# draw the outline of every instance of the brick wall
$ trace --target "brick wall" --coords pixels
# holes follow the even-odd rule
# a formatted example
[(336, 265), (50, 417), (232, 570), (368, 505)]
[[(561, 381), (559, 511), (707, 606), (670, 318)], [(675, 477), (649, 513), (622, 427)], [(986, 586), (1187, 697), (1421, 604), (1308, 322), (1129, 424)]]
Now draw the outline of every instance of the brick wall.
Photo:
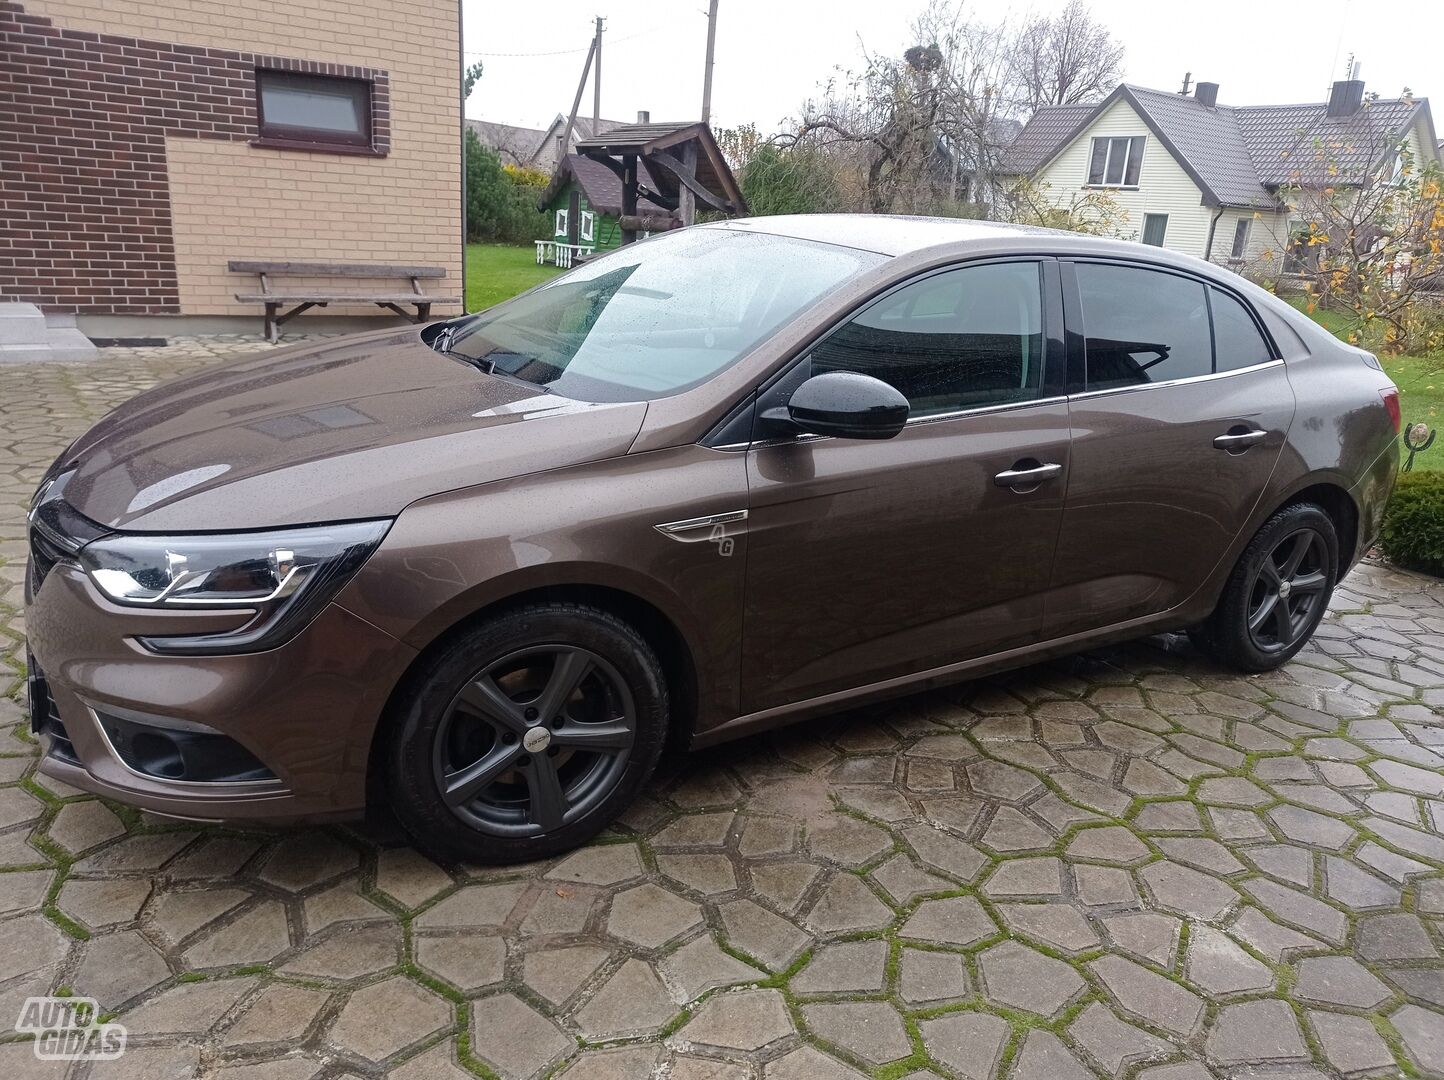
[[(234, 303), (233, 292), (253, 290), (255, 280), (226, 272), (230, 257), (426, 263), (448, 268), (436, 292), (460, 293), (456, 7), (454, 0), (404, 0), (384, 6), (374, 0), (296, 0), (293, 11), (191, 0), (0, 0), (0, 296), (37, 301), (49, 310), (96, 314), (253, 314), (257, 309)], [(366, 78), (372, 82), (374, 156), (271, 149), (256, 145), (255, 72), (258, 66)]]

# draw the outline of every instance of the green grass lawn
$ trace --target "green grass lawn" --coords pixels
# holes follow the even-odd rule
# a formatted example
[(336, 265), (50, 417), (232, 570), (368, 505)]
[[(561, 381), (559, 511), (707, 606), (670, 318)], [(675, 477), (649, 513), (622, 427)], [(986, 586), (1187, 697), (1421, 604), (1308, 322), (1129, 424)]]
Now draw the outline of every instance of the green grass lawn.
[(534, 247), (496, 244), (468, 244), (466, 248), (466, 275), (465, 308), (470, 313), (492, 306), (561, 273), (555, 266), (536, 264)]

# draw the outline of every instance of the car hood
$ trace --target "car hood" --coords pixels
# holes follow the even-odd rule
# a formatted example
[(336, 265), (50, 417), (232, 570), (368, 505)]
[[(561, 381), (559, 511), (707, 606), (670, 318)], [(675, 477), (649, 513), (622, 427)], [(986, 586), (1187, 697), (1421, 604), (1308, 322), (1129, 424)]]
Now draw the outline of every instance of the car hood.
[(596, 404), (574, 401), (491, 375), (433, 351), (410, 329), (382, 331), (267, 353), (170, 381), (123, 404), (67, 449), (62, 465), (73, 469), (64, 498), (79, 512), (108, 528), (153, 531), (232, 530), (395, 515), (410, 502), (427, 495), (627, 453), (646, 413), (645, 403)]

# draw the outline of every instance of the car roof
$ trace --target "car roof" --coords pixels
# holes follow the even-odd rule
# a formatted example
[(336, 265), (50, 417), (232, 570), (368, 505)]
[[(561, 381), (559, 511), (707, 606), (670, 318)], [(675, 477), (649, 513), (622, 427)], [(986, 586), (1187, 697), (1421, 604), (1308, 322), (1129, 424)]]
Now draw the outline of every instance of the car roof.
[(843, 214), (811, 214), (739, 218), (716, 223), (712, 227), (770, 233), (860, 249), (893, 256), (950, 243), (1018, 237), (1033, 234), (1043, 237), (1076, 235), (1038, 227), (972, 219), (895, 215)]

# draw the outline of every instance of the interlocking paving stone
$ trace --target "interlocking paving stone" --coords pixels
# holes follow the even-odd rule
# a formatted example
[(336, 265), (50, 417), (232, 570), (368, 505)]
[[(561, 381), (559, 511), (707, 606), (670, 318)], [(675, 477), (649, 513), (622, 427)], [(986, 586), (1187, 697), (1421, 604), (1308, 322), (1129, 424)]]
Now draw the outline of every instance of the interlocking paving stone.
[(554, 1023), (514, 995), (509, 993), (478, 1000), (471, 1005), (472, 1052), (496, 1072), (509, 1080), (531, 1077), (559, 1060), (575, 1046), (575, 1042)]
[(817, 1037), (846, 1051), (876, 1067), (908, 1056), (912, 1050), (901, 1016), (889, 1005), (883, 1002), (859, 1001), (849, 1002), (804, 1004), (801, 1009), (805, 1023)]
[(1385, 984), (1351, 956), (1322, 956), (1304, 958), (1298, 962), (1298, 976), (1291, 995), (1298, 1000), (1361, 1009), (1372, 1009), (1392, 996)]
[(935, 1004), (963, 998), (970, 992), (971, 987), (964, 958), (956, 953), (927, 951), (913, 948), (903, 948), (899, 971), (899, 994), (903, 1001), (914, 1006)]
[(1440, 1015), (1409, 1003), (1390, 1017), (1391, 1022), (1402, 1038), (1407, 1051), (1416, 1066), (1430, 1072), (1444, 1073), (1444, 1024), (1440, 1024)]
[(660, 1031), (678, 1010), (660, 979), (650, 964), (638, 959), (629, 959), (605, 982), (575, 1015), (577, 1026), (587, 1038), (593, 1041), (616, 1038), (652, 1034)]
[(1156, 1027), (1185, 1038), (1194, 1031), (1203, 1015), (1204, 1002), (1198, 995), (1132, 961), (1116, 956), (1107, 956), (1089, 963), (1088, 967), (1106, 986), (1123, 1009)]
[(899, 929), (899, 936), (940, 944), (968, 946), (992, 936), (999, 929), (978, 901), (970, 896), (924, 901)]
[(299, 1041), (325, 1005), (329, 995), (325, 991), (280, 983), (267, 986), (225, 1032), (223, 1043), (228, 1046)]
[(578, 945), (529, 953), (524, 959), (521, 979), (530, 989), (555, 1006), (559, 1006), (598, 970), (610, 955), (607, 949), (591, 945)]
[(1088, 1005), (1068, 1029), (1070, 1036), (1097, 1062), (1112, 1076), (1117, 1077), (1127, 1068), (1140, 1062), (1167, 1057), (1176, 1052), (1172, 1044), (1118, 1018), (1106, 1006), (1094, 1001)]
[(375, 1062), (379, 1062), (451, 1025), (454, 1019), (453, 1009), (441, 998), (407, 978), (394, 977), (362, 988), (352, 994), (327, 1033), (328, 1041), (337, 1047)]
[(968, 1080), (990, 1080), (997, 1075), (997, 1067), (1010, 1031), (1008, 1023), (1000, 1017), (984, 1013), (964, 1012), (921, 1021), (918, 1026), (925, 1046), (932, 1057)]
[(867, 940), (826, 945), (815, 950), (806, 967), (791, 980), (791, 989), (797, 994), (872, 993), (883, 990), (888, 952), (887, 942), (880, 940)]
[(1268, 989), (1274, 984), (1274, 975), (1269, 967), (1250, 955), (1223, 932), (1205, 925), (1194, 926), (1190, 936), (1186, 966), (1186, 979), (1209, 995), (1220, 995)]
[(1027, 1034), (1013, 1071), (1014, 1080), (1093, 1080), (1091, 1073), (1063, 1043), (1055, 1034), (1035, 1028)]
[[(219, 1080), (284, 1080), (388, 1073), (400, 1080), (463, 1078), (456, 1008), (422, 982), (467, 995), (472, 1053), (497, 1075), (626, 1080), (660, 1071), (674, 1080), (857, 1080), (856, 1062), (914, 1053), (902, 1018), (918, 1010), (957, 1009), (914, 1019), (932, 1066), (896, 1067), (914, 1080), (940, 1073), (975, 1080), (1058, 1080), (1096, 1074), (1122, 1080), (1318, 1080), (1392, 1074), (1404, 1062), (1422, 1076), (1444, 1073), (1444, 722), (1444, 585), (1366, 562), (1341, 585), (1313, 643), (1280, 671), (1242, 678), (1198, 658), (1179, 637), (1133, 643), (827, 718), (664, 765), (654, 785), (596, 845), (520, 867), (440, 866), (376, 829), (228, 830), (125, 815), (61, 782), (31, 774), (37, 748), (24, 738), (20, 600), (25, 506), (36, 478), (67, 442), (117, 402), (152, 382), (226, 357), (271, 355), (262, 341), (178, 339), (165, 350), (105, 350), (102, 362), (0, 372), (0, 735), (0, 1012), (61, 986), (96, 989), (140, 1041), (107, 1076), (181, 1080), (201, 1067)], [(778, 989), (734, 989), (785, 973), (788, 992), (832, 1033), (799, 1032)], [(37, 1063), (26, 1047), (0, 1046), (0, 1073), (21, 1076)], [(83, 942), (60, 930), (61, 914), (93, 935)], [(724, 1033), (693, 1040), (702, 1015)], [(576, 1044), (621, 1034), (624, 1046)], [(35, 792), (67, 800), (51, 812)]]
[(1277, 1000), (1265, 1000), (1223, 1006), (1206, 1041), (1206, 1054), (1224, 1066), (1247, 1063), (1279, 1063), (1309, 1060), (1308, 1050), (1294, 1014), (1285, 1002)]
[(1320, 1043), (1328, 1063), (1343, 1073), (1355, 1073), (1388, 1068), (1395, 1063), (1387, 1045), (1370, 1021), (1362, 1017), (1339, 1013), (1311, 1010), (1307, 1013), (1308, 1021)]
[(1096, 946), (1099, 940), (1098, 933), (1076, 907), (1066, 903), (1019, 904), (999, 904), (997, 910), (1010, 930), (1017, 934), (1034, 939), (1054, 948), (1069, 952), (1079, 952)]
[(1015, 942), (1004, 942), (983, 952), (978, 959), (984, 993), (988, 1000), (1002, 1006), (1028, 1011), (1046, 1017), (1054, 1016), (1087, 986), (1081, 977), (1070, 965)]

